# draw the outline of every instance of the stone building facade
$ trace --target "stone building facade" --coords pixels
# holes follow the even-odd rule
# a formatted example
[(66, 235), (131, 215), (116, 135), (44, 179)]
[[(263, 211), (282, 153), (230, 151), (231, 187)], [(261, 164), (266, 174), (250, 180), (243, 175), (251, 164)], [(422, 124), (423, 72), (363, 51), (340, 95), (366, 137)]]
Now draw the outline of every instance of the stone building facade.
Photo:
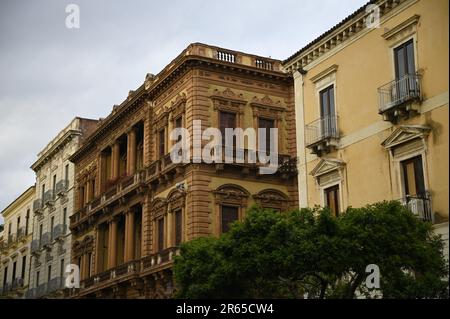
[(70, 262), (71, 244), (71, 236), (69, 228), (69, 219), (73, 212), (74, 198), (74, 165), (69, 161), (69, 157), (78, 149), (85, 137), (95, 129), (98, 121), (76, 117), (38, 154), (38, 159), (31, 167), (36, 174), (36, 179), (34, 199), (32, 207), (32, 227), (33, 239), (30, 246), (31, 256), (30, 285), (26, 294), (26, 298), (57, 298), (63, 296), (65, 268)]
[(379, 0), (358, 10), (285, 61), (283, 66), (294, 76), (297, 135), (299, 199), (300, 207), (329, 206), (336, 215), (350, 206), (357, 207), (384, 200), (399, 200), (409, 207), (419, 218), (434, 223), (436, 232), (442, 234), (448, 245), (449, 123), (448, 89), (449, 85), (448, 0)]
[(0, 241), (0, 298), (23, 298), (29, 286), (30, 274), (30, 247), (32, 236), (32, 216), (31, 210), (34, 197), (35, 187), (31, 186), (0, 213), (4, 219), (4, 229)]
[[(98, 128), (71, 158), (75, 165), (76, 197), (76, 210), (70, 219), (72, 235), (72, 262), (80, 266), (81, 288), (72, 295), (78, 298), (169, 298), (175, 289), (171, 273), (171, 266), (179, 244), (200, 236), (218, 235), (228, 229), (230, 221), (244, 218), (247, 208), (254, 204), (281, 210), (298, 207), (298, 198), (295, 161), (296, 152), (293, 85), (291, 76), (282, 72), (280, 61), (196, 43), (189, 46), (156, 76), (148, 74), (144, 83), (136, 91), (131, 91), (124, 102), (114, 107), (112, 113), (101, 122)], [(279, 129), (279, 166), (275, 174), (260, 174), (260, 164), (244, 163), (194, 163), (192, 152), (189, 163), (174, 164), (171, 160), (170, 149), (178, 141), (169, 139), (173, 128), (182, 127), (187, 129), (191, 136), (200, 134), (193, 127), (193, 120), (201, 120), (202, 130), (210, 127), (225, 128), (247, 128), (270, 127)], [(244, 146), (246, 156), (255, 147), (246, 142)], [(201, 141), (204, 147), (209, 141)]]

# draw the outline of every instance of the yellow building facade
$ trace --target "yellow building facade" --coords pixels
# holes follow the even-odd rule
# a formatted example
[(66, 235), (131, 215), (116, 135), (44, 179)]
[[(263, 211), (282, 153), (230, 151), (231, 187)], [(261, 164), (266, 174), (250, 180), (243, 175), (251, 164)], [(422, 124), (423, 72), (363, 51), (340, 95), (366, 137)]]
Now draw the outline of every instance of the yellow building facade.
[(4, 219), (4, 223), (3, 238), (0, 242), (0, 298), (22, 298), (29, 285), (30, 275), (30, 246), (32, 238), (32, 221), (31, 210), (34, 197), (35, 187), (31, 186), (0, 213)]
[(293, 73), (295, 81), (295, 99), (297, 135), (299, 199), (300, 207), (327, 206), (337, 215), (350, 206), (357, 207), (384, 200), (400, 200), (420, 218), (434, 223), (437, 232), (442, 234), (448, 243), (449, 127), (448, 87), (449, 83), (448, 0), (381, 0), (361, 8), (292, 56), (283, 62), (286, 70)]

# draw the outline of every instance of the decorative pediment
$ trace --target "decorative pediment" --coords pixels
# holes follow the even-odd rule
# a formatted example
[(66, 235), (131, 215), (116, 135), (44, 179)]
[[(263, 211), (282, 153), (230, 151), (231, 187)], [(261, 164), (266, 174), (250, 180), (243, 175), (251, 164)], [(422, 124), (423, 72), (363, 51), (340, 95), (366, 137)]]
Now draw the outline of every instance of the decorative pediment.
[(342, 160), (336, 159), (327, 158), (323, 158), (315, 167), (310, 173), (311, 176), (317, 177), (334, 171), (338, 171), (343, 168), (346, 164)]
[(285, 110), (283, 106), (281, 101), (279, 100), (275, 102), (267, 95), (263, 96), (265, 97), (259, 98), (255, 96), (252, 100), (251, 105), (251, 106), (266, 109), (270, 109), (279, 111), (283, 111)]
[(93, 250), (94, 243), (94, 239), (92, 235), (88, 235), (85, 237), (80, 241), (75, 241), (72, 245), (72, 250), (74, 255), (77, 256), (81, 255), (85, 253), (90, 252)]
[(247, 103), (244, 98), (242, 94), (237, 94), (228, 88), (223, 91), (215, 90), (213, 94), (210, 98), (211, 98), (213, 102), (214, 110), (217, 110), (238, 113), (243, 113), (243, 108)]
[(153, 218), (157, 218), (165, 214), (167, 210), (167, 203), (166, 199), (162, 198), (156, 198), (153, 202), (151, 206), (152, 214), (153, 214)]
[(180, 209), (184, 207), (185, 203), (186, 192), (178, 189), (173, 189), (169, 194), (167, 197), (167, 202), (169, 206), (169, 211)]
[(223, 202), (230, 202), (238, 204), (244, 206), (246, 205), (247, 199), (250, 195), (248, 191), (241, 187), (237, 185), (233, 184), (225, 184), (216, 189), (213, 193), (218, 203)]
[(425, 126), (415, 125), (405, 125), (398, 128), (386, 139), (380, 144), (387, 149), (391, 149), (402, 144), (409, 142), (416, 139), (423, 139), (427, 137), (431, 130), (431, 128)]
[(185, 93), (182, 93), (178, 94), (174, 101), (172, 101), (170, 109), (170, 114), (171, 118), (176, 118), (181, 114), (185, 112), (185, 107), (187, 99), (187, 98)]
[(257, 194), (252, 196), (258, 204), (263, 207), (277, 208), (281, 210), (286, 210), (288, 207), (289, 203), (289, 199), (287, 195), (280, 191), (275, 189), (266, 189), (262, 191), (261, 191)]

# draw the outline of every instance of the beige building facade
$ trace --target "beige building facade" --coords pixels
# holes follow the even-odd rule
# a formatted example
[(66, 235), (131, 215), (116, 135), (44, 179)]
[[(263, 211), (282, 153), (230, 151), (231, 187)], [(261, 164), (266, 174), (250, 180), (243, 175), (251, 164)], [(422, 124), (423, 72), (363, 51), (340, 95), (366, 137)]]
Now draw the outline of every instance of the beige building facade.
[(4, 227), (0, 241), (0, 298), (21, 298), (25, 296), (25, 293), (29, 286), (30, 272), (30, 246), (32, 238), (32, 222), (31, 210), (34, 197), (35, 187), (31, 186), (0, 213), (4, 219)]
[(340, 23), (283, 62), (286, 70), (294, 74), (298, 161), (299, 202), (301, 207), (319, 205), (328, 207), (337, 215), (350, 206), (357, 207), (384, 200), (399, 200), (410, 208), (419, 218), (431, 222), (448, 243), (449, 128), (448, 85), (448, 58), (449, 54), (448, 31), (448, 0), (380, 0), (359, 9)]
[(26, 298), (54, 298), (63, 296), (65, 269), (70, 262), (71, 244), (71, 234), (69, 228), (69, 217), (73, 214), (74, 196), (74, 166), (68, 159), (80, 146), (85, 136), (89, 135), (96, 126), (98, 121), (76, 117), (38, 154), (38, 159), (31, 167), (36, 174), (36, 185), (32, 210), (33, 227), (32, 225), (33, 239), (30, 246), (31, 256), (30, 285), (26, 294)]

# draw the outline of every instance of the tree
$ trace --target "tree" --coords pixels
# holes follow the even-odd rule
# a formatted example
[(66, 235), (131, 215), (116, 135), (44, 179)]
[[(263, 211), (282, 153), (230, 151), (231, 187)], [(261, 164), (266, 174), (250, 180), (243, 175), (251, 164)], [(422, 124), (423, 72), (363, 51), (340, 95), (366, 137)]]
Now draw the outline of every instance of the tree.
[[(443, 241), (433, 233), (431, 224), (419, 220), (400, 203), (393, 201), (379, 203), (360, 208), (350, 208), (338, 218), (333, 217), (326, 208), (303, 209), (284, 213), (254, 207), (249, 210), (244, 221), (233, 223), (229, 232), (218, 237), (199, 238), (181, 245), (181, 255), (176, 257), (173, 271), (178, 290), (177, 296), (184, 298), (352, 298), (359, 296), (393, 298), (433, 298), (448, 297), (448, 278), (443, 280), (447, 275), (448, 266), (443, 256)], [(380, 269), (380, 289), (371, 289), (366, 286), (366, 266), (374, 264)]]

